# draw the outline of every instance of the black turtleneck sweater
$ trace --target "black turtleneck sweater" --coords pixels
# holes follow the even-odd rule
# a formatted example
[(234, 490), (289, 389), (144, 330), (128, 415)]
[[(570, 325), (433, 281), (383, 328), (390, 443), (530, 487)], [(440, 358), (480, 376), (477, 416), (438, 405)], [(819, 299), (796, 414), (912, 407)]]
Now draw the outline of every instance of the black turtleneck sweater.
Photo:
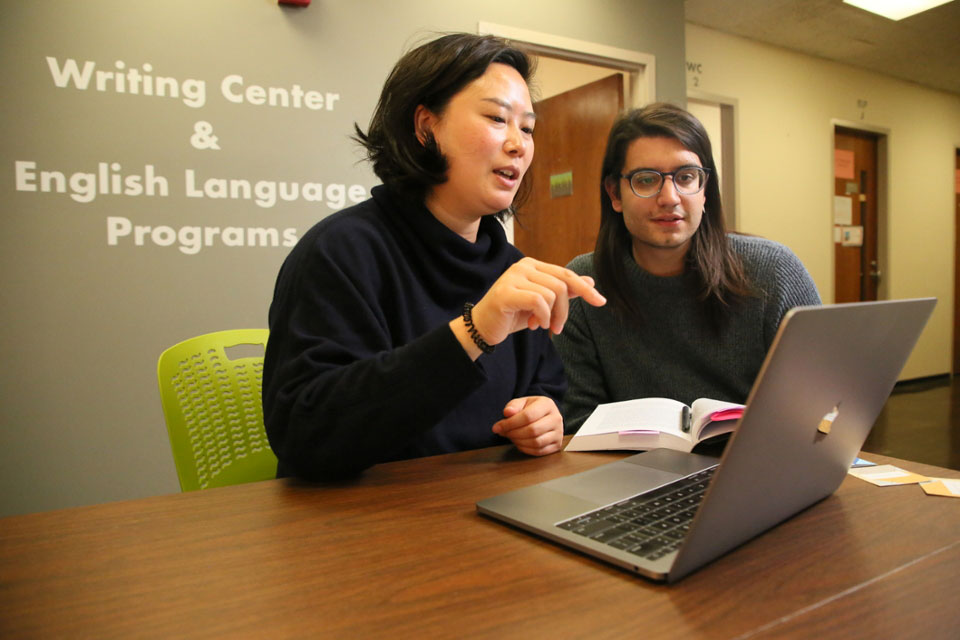
[(559, 402), (565, 387), (562, 365), (545, 331), (519, 331), (475, 362), (468, 357), (447, 324), (461, 313), (464, 302), (477, 302), (500, 275), (523, 255), (506, 240), (502, 227), (492, 215), (482, 219), (475, 244), (464, 239), (436, 220), (422, 204), (402, 207), (385, 186), (375, 187), (370, 200), (323, 219), (303, 236), (281, 267), (269, 316), (270, 335), (264, 364), (263, 403), (266, 428), (270, 443), (279, 460), (278, 476), (297, 476), (310, 479), (336, 478), (351, 475), (380, 462), (460, 451), (508, 442), (490, 431), (508, 401), (518, 396), (545, 395)]

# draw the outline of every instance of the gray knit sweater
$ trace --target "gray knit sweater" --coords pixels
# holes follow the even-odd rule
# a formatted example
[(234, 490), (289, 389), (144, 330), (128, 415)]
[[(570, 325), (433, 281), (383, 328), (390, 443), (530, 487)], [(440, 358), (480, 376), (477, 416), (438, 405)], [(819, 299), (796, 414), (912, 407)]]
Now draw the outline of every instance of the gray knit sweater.
[[(668, 397), (688, 404), (700, 397), (744, 403), (784, 314), (793, 306), (821, 304), (814, 282), (798, 258), (785, 246), (765, 239), (730, 234), (730, 246), (740, 255), (756, 295), (730, 310), (718, 337), (696, 297), (693, 275), (689, 273), (674, 277), (657, 277), (641, 269), (630, 257), (625, 258), (629, 279), (644, 310), (645, 321), (642, 327), (622, 322), (609, 307), (594, 308), (577, 299), (572, 301), (568, 323), (554, 341), (564, 363), (569, 385), (563, 404), (566, 433), (574, 433), (598, 404), (644, 397)], [(595, 276), (592, 253), (576, 257), (567, 267), (580, 274)]]

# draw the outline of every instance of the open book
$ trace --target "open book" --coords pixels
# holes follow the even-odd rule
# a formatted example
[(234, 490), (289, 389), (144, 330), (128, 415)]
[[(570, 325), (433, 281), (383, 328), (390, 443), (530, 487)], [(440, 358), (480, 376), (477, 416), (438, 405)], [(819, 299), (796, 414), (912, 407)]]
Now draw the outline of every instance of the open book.
[(587, 419), (565, 448), (566, 451), (621, 450), (645, 450), (657, 448), (667, 448), (689, 452), (699, 443), (710, 438), (734, 431), (745, 405), (702, 398), (695, 401), (690, 407), (678, 401), (664, 398), (642, 398), (628, 401), (600, 404)]

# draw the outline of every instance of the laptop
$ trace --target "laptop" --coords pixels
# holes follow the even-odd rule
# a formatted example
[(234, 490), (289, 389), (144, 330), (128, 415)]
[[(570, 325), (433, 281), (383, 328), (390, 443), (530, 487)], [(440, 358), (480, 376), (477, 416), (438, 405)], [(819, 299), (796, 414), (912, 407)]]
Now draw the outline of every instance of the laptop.
[(747, 399), (746, 409), (720, 458), (659, 448), (591, 469), (479, 501), (476, 506), (479, 513), (530, 532), (654, 580), (674, 582), (835, 492), (853, 463), (937, 302), (934, 298), (797, 307), (786, 314)]

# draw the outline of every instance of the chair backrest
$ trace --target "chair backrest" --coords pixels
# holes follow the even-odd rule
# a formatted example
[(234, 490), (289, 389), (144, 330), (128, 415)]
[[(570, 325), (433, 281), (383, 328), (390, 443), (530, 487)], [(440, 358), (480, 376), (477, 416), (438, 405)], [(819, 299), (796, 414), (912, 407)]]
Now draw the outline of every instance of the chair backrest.
[(167, 349), (159, 356), (158, 377), (162, 404), (181, 489), (189, 491), (275, 478), (278, 461), (269, 446), (264, 428), (261, 396), (263, 355), (268, 335), (268, 329), (247, 329), (216, 332), (189, 339)]

